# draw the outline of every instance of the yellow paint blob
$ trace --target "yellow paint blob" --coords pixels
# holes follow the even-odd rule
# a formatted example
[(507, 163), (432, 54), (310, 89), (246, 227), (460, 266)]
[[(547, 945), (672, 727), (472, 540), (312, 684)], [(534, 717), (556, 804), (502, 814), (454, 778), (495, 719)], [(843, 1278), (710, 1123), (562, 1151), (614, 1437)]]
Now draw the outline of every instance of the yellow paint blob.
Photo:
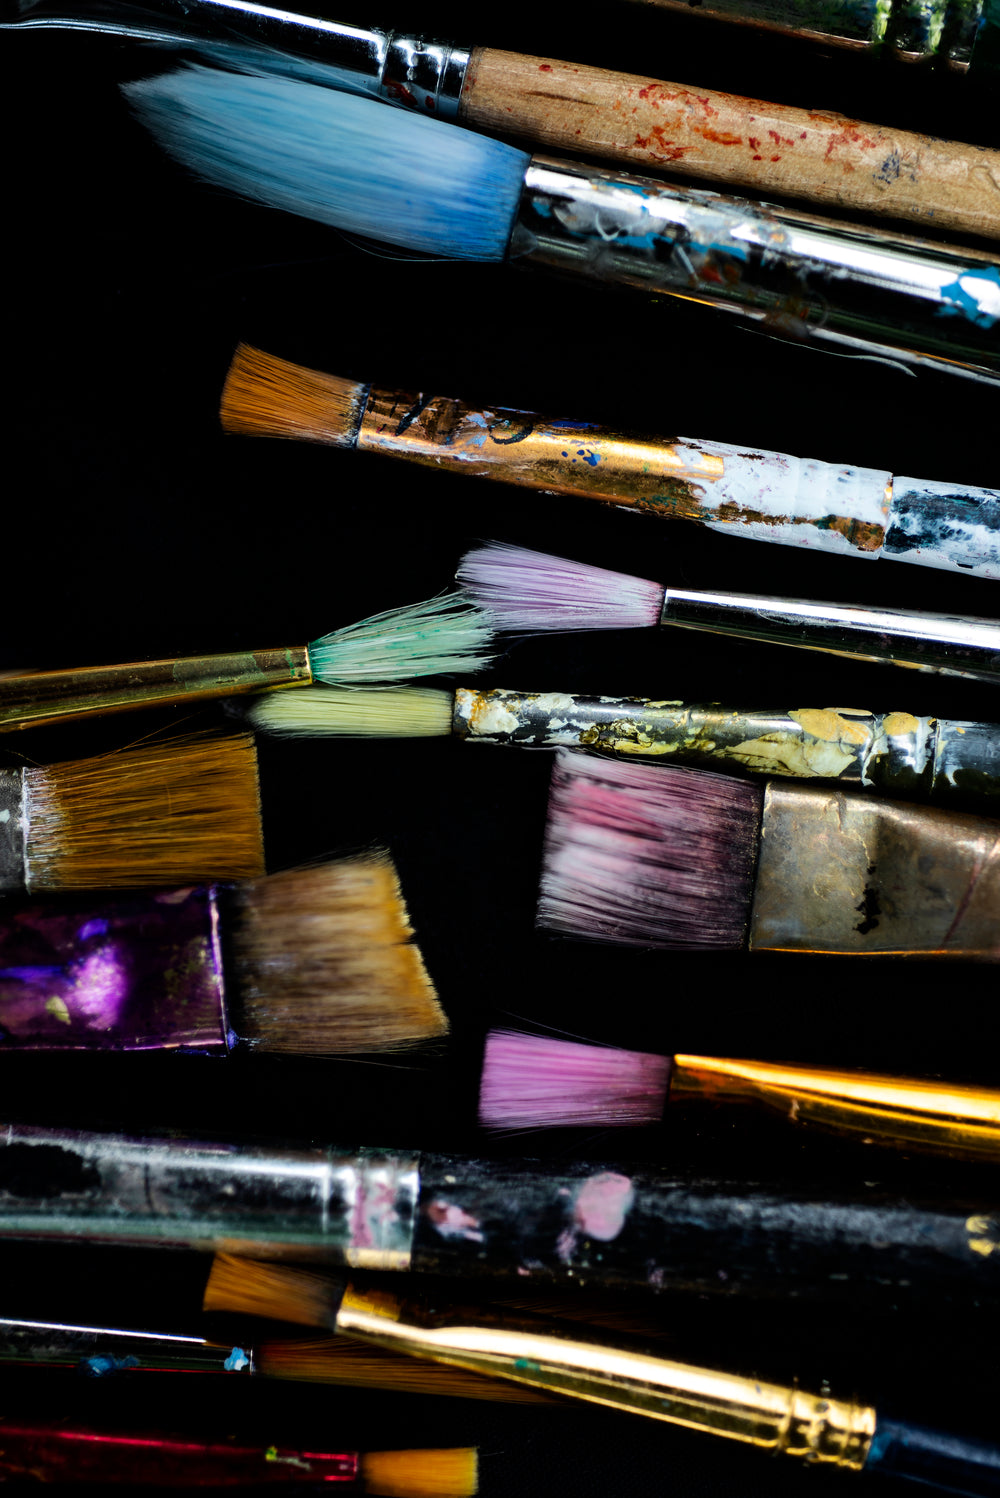
[(909, 713), (893, 712), (884, 717), (884, 730), (887, 736), (892, 737), (908, 735), (918, 732), (920, 725), (919, 719)]
[(868, 741), (869, 733), (865, 725), (854, 722), (831, 709), (802, 709), (789, 711), (789, 716), (816, 739), (831, 742), (839, 742), (844, 744), (863, 745)]
[(71, 1023), (71, 1015), (64, 1001), (58, 997), (52, 997), (46, 1002), (45, 1007), (46, 1012), (61, 1022), (68, 1025)]

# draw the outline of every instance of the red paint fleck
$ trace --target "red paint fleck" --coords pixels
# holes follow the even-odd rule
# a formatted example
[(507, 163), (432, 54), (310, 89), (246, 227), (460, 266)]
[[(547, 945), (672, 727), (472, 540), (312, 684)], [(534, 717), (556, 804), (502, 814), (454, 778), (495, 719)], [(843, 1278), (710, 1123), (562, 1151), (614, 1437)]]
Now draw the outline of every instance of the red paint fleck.
[(393, 81), (387, 81), (384, 86), (387, 92), (397, 97), (399, 102), (413, 106), (417, 102), (410, 90), (406, 88), (403, 84)]
[(775, 155), (770, 158), (772, 163), (778, 163), (781, 159), (781, 155)]
[(758, 138), (751, 136), (748, 139), (748, 143), (753, 150), (759, 150), (760, 146), (760, 142)]
[(742, 137), (725, 131), (717, 131), (705, 126), (700, 128), (699, 132), (704, 139), (724, 145), (739, 145), (743, 144)]
[(806, 139), (807, 137), (807, 132), (803, 130), (800, 134), (800, 139)]
[(772, 140), (775, 146), (783, 145), (786, 146), (792, 146), (793, 143), (791, 139), (783, 137), (775, 129), (769, 129), (768, 134)]
[(664, 161), (675, 161), (680, 159), (693, 147), (680, 145), (664, 138), (664, 128), (660, 126), (652, 126), (649, 135), (643, 136), (637, 134), (634, 138), (633, 147), (643, 151), (647, 151), (657, 159)]
[(425, 101), (425, 107), (432, 112), (436, 107), (436, 101), (432, 97), (428, 97)]
[(542, 63), (544, 64), (539, 65), (539, 71), (548, 73), (552, 71), (551, 65)]
[(750, 158), (754, 161), (761, 161), (764, 159), (762, 155), (756, 154)]

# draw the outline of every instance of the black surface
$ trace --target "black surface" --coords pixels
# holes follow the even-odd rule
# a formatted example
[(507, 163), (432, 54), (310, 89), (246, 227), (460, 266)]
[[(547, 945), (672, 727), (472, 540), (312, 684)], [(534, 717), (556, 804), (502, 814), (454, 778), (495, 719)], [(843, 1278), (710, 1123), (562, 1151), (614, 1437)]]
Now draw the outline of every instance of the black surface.
[[(5, 461), (2, 668), (65, 665), (292, 643), (446, 587), (462, 550), (479, 538), (507, 539), (671, 582), (1000, 616), (997, 585), (884, 561), (868, 564), (724, 538), (588, 505), (303, 445), (223, 439), (215, 419), (220, 385), (237, 340), (353, 378), (877, 467), (921, 477), (995, 486), (998, 395), (963, 382), (777, 345), (698, 309), (497, 268), (409, 261), (227, 199), (165, 163), (129, 116), (116, 85), (151, 68), (149, 54), (101, 39), (34, 34), (0, 36), (4, 154)], [(270, 1058), (0, 1056), (3, 1114), (20, 1122), (373, 1142), (481, 1154), (486, 1146), (473, 1124), (481, 1039), (489, 1024), (530, 1019), (579, 1036), (643, 1048), (799, 1060), (996, 1083), (996, 969), (794, 957), (712, 958), (617, 952), (536, 935), (532, 917), (549, 767), (547, 756), (432, 741), (412, 744), (260, 744), (268, 866), (380, 841), (390, 845), (454, 1035), (436, 1054), (390, 1063), (312, 1063)], [(0, 1377), (0, 1406), (180, 1427), (196, 1419), (301, 1445), (327, 1437), (362, 1446), (479, 1442), (485, 1494), (845, 1495), (865, 1479), (805, 1470), (633, 1418), (583, 1410), (528, 1410), (237, 1381), (206, 1384), (174, 1378), (97, 1385), (33, 1371)], [(570, 39), (561, 16), (518, 5), (490, 15), (441, 6), (350, 18), (657, 74), (996, 145), (989, 101), (944, 78), (668, 21), (638, 7), (576, 14)], [(918, 1290), (896, 1309), (805, 1312), (796, 1304), (657, 1303), (683, 1355), (882, 1400), (916, 1418), (994, 1429), (996, 1323), (985, 1309), (961, 1319)], [(652, 633), (536, 639), (513, 647), (489, 679), (511, 687), (745, 702), (748, 706), (839, 705), (1000, 721), (995, 692), (958, 682), (700, 638)], [(886, 1155), (727, 1110), (686, 1110), (649, 1133), (538, 1136), (497, 1145), (499, 1151), (646, 1160), (738, 1178), (788, 1174), (831, 1194), (858, 1177), (904, 1194), (990, 1195), (997, 1173)], [(205, 1266), (184, 1257), (73, 1250), (4, 1250), (2, 1313), (191, 1329)], [(4, 747), (43, 762), (135, 739), (180, 713), (21, 736)]]

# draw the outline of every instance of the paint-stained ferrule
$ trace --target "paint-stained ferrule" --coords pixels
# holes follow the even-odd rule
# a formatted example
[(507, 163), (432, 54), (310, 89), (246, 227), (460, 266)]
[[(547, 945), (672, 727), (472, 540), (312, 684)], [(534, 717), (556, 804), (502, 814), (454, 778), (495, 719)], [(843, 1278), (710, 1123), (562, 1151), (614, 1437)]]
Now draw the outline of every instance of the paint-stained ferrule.
[(666, 589), (660, 624), (696, 629), (764, 643), (784, 645), (974, 679), (995, 684), (1000, 681), (1000, 623), (988, 619), (739, 594)]
[(26, 884), (26, 836), (24, 775), (22, 770), (0, 768), (0, 895), (24, 891)]
[(996, 579), (1000, 576), (1000, 491), (901, 477), (892, 480), (892, 502), (882, 554), (887, 558), (962, 572), (968, 575)]
[(1000, 385), (1000, 355), (994, 330), (1000, 317), (1000, 268), (985, 254), (954, 250), (873, 230), (857, 235), (826, 220), (695, 189), (681, 189), (652, 180), (535, 156), (527, 168), (520, 207), (508, 251), (513, 260), (710, 304), (791, 339), (925, 365)]
[(181, 1048), (224, 1053), (230, 1042), (219, 931), (218, 890), (214, 885), (107, 899), (97, 908), (92, 900), (22, 901), (3, 908), (0, 924), (0, 1048), (118, 1050)]
[(26, 1239), (84, 1237), (94, 1241), (163, 1245), (334, 1262), (362, 1268), (399, 1269), (409, 1268), (418, 1185), (417, 1157), (366, 1149), (353, 1154), (327, 1149), (272, 1150), (172, 1140), (134, 1140), (125, 1137), (10, 1126), (0, 1140), (0, 1172), (7, 1183), (0, 1207), (0, 1236)]
[(973, 816), (852, 794), (772, 781), (766, 788), (749, 942), (752, 949), (802, 951), (828, 954), (950, 957), (1000, 962), (1000, 824)]
[(631, 1412), (819, 1463), (859, 1470), (865, 1463), (874, 1429), (875, 1411), (869, 1407), (657, 1357), (603, 1340), (581, 1339), (579, 1326), (524, 1322), (485, 1309), (442, 1311), (380, 1293), (373, 1297), (347, 1290), (336, 1319), (337, 1330), (389, 1351), (422, 1357), (573, 1398)]
[(0, 679), (0, 733), (121, 711), (199, 701), (311, 683), (312, 677), (307, 647), (281, 647), (247, 652), (32, 673)]

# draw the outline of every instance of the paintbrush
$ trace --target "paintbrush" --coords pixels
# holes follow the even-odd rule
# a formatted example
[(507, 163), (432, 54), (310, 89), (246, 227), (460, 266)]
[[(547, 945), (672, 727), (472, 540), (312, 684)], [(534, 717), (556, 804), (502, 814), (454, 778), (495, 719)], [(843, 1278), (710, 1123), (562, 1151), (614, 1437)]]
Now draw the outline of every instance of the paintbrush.
[[(694, 177), (760, 193), (815, 201), (838, 209), (886, 215), (941, 230), (994, 238), (1000, 233), (1000, 213), (990, 181), (1000, 179), (1000, 151), (852, 120), (832, 112), (798, 108), (584, 65), (485, 47), (458, 46), (233, 0), (196, 0), (182, 7), (173, 0), (102, 5), (90, 0), (24, 0), (9, 9), (3, 25), (93, 30), (179, 45), (224, 65), (375, 96), (410, 109), (549, 148), (583, 153), (634, 167)], [(889, 3), (878, 11), (881, 24), (888, 20)]]
[(316, 680), (335, 685), (374, 684), (479, 667), (489, 662), (490, 626), (478, 611), (455, 593), (381, 613), (333, 632), (304, 646), (10, 675), (0, 680), (0, 733), (133, 709), (162, 706), (305, 685)]
[(990, 256), (936, 247), (709, 193), (611, 173), (605, 168), (528, 156), (509, 145), (366, 98), (292, 80), (190, 67), (125, 88), (133, 107), (167, 152), (201, 177), (246, 198), (418, 252), (475, 260), (513, 261), (716, 305), (764, 329), (837, 349), (884, 356), (1000, 384), (1000, 357), (994, 327), (1000, 315), (1000, 270)]
[(251, 1445), (233, 1440), (207, 1440), (202, 1436), (108, 1428), (6, 1416), (3, 1420), (0, 1471), (4, 1479), (30, 1477), (34, 1482), (136, 1484), (177, 1487), (336, 1483), (341, 1490), (383, 1495), (387, 1498), (471, 1498), (478, 1488), (476, 1448), (366, 1451), (298, 1450), (262, 1440)]
[(1000, 961), (1000, 823), (971, 815), (783, 781), (756, 784), (682, 767), (624, 764), (559, 750), (554, 765), (537, 922), (546, 929), (620, 944), (697, 951), (799, 951), (830, 954), (914, 956)]
[(264, 868), (256, 753), (252, 736), (207, 733), (119, 750), (99, 757), (13, 770), (0, 768), (0, 892), (161, 886), (210, 879), (246, 879), (262, 875)]
[(671, 1057), (495, 1029), (487, 1035), (481, 1080), (479, 1119), (489, 1129), (509, 1129), (596, 1126), (640, 1127), (660, 1122), (668, 1100), (752, 1101), (788, 1115), (793, 1121), (864, 1134), (866, 1141), (939, 1150), (952, 1155), (997, 1159), (1000, 1155), (1000, 1091), (934, 1081), (894, 1078), (870, 1073), (677, 1054)]
[(936, 1296), (941, 1303), (1000, 1299), (1000, 1254), (984, 1250), (1000, 1233), (989, 1192), (961, 1200), (891, 1196), (867, 1186), (817, 1195), (815, 1186), (693, 1180), (647, 1168), (572, 1161), (473, 1160), (429, 1153), (204, 1143), (185, 1138), (142, 1139), (9, 1124), (0, 1133), (0, 1239), (104, 1242), (207, 1249), (445, 1276), (466, 1276), (650, 1291), (681, 1288), (726, 1295), (792, 1295), (820, 1301)]
[(1000, 623), (991, 619), (720, 592), (665, 588), (662, 584), (518, 547), (492, 543), (465, 554), (457, 574), (472, 599), (489, 614), (497, 630), (519, 633), (638, 628), (672, 625), (771, 644), (780, 644), (995, 683), (1000, 682)]
[(227, 890), (215, 883), (102, 902), (24, 902), (6, 911), (0, 930), (0, 1045), (17, 1048), (119, 1050), (184, 1048), (223, 1054), (242, 1042), (255, 1049), (312, 1055), (392, 1051), (445, 1033), (448, 1027), (413, 936), (394, 865), (386, 852), (375, 852), (283, 872)]
[(688, 704), (662, 699), (521, 692), (460, 687), (453, 691), (414, 687), (373, 691), (311, 688), (254, 699), (242, 713), (255, 730), (283, 737), (390, 737), (453, 736), (467, 742), (535, 748), (572, 748), (637, 760), (680, 762), (731, 773), (826, 780), (915, 799), (981, 801), (993, 808), (1000, 798), (1000, 772), (997, 765), (1000, 726), (894, 712), (877, 714), (855, 709), (805, 708), (751, 711), (719, 704)]
[(437, 468), (625, 506), (653, 516), (686, 519), (723, 533), (854, 556), (894, 558), (990, 578), (1000, 578), (1000, 491), (965, 487), (685, 438), (671, 440), (629, 435), (588, 423), (503, 407), (477, 408), (451, 397), (379, 388), (304, 368), (246, 345), (239, 345), (225, 382), (220, 412), (223, 429), (236, 434), (291, 438), (392, 455)]

